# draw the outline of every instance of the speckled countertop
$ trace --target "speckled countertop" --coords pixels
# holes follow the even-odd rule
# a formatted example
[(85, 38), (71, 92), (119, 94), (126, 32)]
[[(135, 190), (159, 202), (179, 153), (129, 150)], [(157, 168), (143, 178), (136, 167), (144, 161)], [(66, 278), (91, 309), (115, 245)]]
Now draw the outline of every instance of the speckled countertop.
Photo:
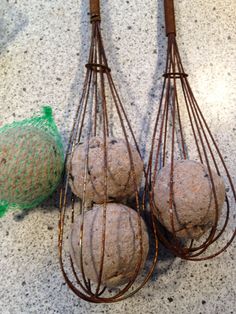
[[(159, 264), (152, 280), (135, 296), (125, 301), (111, 305), (93, 305), (77, 299), (64, 283), (59, 268), (57, 256), (57, 227), (58, 211), (50, 201), (44, 205), (31, 211), (26, 216), (11, 213), (0, 220), (0, 314), (33, 314), (112, 313), (158, 313), (235, 314), (236, 301), (235, 242), (225, 254), (211, 261), (198, 263), (185, 262), (171, 256), (161, 248)], [(76, 105), (80, 95), (84, 72), (84, 65), (87, 60), (89, 34), (88, 9), (88, 1), (62, 0), (0, 0), (0, 125), (27, 117), (40, 110), (40, 105), (47, 103), (53, 107), (55, 118), (66, 143)], [(236, 113), (235, 109), (236, 97), (236, 21), (235, 16), (236, 4), (235, 0), (175, 0), (176, 6), (178, 41), (184, 65), (190, 76), (190, 83), (227, 162), (229, 168), (235, 181), (236, 167)], [(102, 4), (103, 24), (103, 32), (107, 55), (113, 75), (141, 146), (149, 139), (160, 94), (161, 76), (164, 67), (166, 43), (163, 30), (164, 25), (162, 1), (136, 0), (125, 1), (121, 0), (111, 1), (103, 0)]]

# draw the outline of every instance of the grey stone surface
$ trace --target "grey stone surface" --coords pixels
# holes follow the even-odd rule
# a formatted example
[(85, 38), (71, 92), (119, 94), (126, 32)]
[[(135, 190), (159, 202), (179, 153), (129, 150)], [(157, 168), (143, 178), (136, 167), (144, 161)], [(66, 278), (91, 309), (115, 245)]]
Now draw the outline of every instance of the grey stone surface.
[[(236, 302), (235, 243), (222, 255), (211, 261), (196, 263), (186, 262), (172, 256), (161, 247), (159, 264), (151, 281), (135, 296), (120, 303), (109, 305), (95, 305), (79, 300), (64, 284), (59, 268), (57, 253), (57, 227), (58, 211), (51, 200), (43, 206), (22, 215), (10, 213), (0, 221), (0, 314), (107, 313), (174, 313), (185, 314), (216, 313), (235, 314)], [(88, 9), (88, 1), (63, 0), (0, 0), (0, 124), (28, 117), (34, 112), (39, 112), (41, 104), (49, 103), (53, 107), (56, 121), (66, 143), (77, 103), (80, 96), (84, 73), (84, 65), (87, 60), (89, 34)], [(235, 111), (236, 91), (236, 49), (235, 20), (236, 2), (232, 0), (176, 0), (176, 8), (178, 39), (179, 47), (186, 70), (190, 76), (190, 83), (220, 147), (235, 182), (236, 178), (236, 115)], [(107, 54), (114, 78), (144, 154), (147, 158), (151, 132), (160, 95), (161, 77), (164, 68), (166, 43), (163, 28), (163, 8), (162, 1), (135, 0), (123, 1), (104, 1), (102, 3), (103, 24), (102, 25)]]

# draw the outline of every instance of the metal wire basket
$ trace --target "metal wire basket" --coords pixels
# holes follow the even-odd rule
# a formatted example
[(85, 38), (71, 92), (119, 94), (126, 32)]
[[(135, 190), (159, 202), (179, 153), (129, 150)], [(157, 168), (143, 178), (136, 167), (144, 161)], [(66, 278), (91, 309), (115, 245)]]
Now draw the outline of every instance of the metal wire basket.
[[(86, 73), (81, 100), (77, 110), (68, 147), (64, 180), (60, 195), (60, 206), (59, 233), (58, 244), (61, 269), (66, 283), (77, 296), (87, 301), (98, 303), (103, 302), (116, 302), (124, 299), (140, 290), (151, 276), (157, 261), (158, 243), (153, 214), (149, 215), (151, 237), (148, 236), (147, 229), (143, 218), (147, 212), (143, 199), (139, 194), (141, 181), (146, 176), (139, 149), (134, 134), (111, 75), (111, 71), (108, 65), (102, 38), (100, 24), (100, 8), (98, 0), (90, 0), (90, 11), (92, 32), (89, 59), (86, 65)], [(151, 257), (147, 260), (148, 247), (152, 238), (155, 249)], [(121, 286), (113, 285), (114, 278)], [(106, 277), (107, 272), (112, 279)]]
[(161, 224), (158, 229), (158, 237), (174, 254), (184, 259), (198, 261), (215, 257), (224, 251), (231, 243), (235, 237), (236, 233), (234, 221), (236, 194), (232, 179), (222, 155), (191, 89), (189, 82), (182, 63), (176, 39), (174, 4), (173, 0), (164, 0), (166, 32), (168, 42), (167, 47), (167, 57), (161, 98), (155, 124), (148, 168), (148, 179), (147, 183), (150, 187), (149, 193), (151, 206), (157, 218)]

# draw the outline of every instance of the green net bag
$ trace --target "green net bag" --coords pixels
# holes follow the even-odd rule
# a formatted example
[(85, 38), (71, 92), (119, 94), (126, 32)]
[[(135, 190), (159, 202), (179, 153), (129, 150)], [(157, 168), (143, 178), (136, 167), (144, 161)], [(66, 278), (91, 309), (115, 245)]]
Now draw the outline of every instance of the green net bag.
[(52, 109), (49, 107), (43, 107), (43, 115), (10, 124), (0, 128), (0, 218), (4, 215), (8, 209), (14, 208), (23, 209), (31, 208), (36, 206), (48, 197), (56, 189), (61, 177), (64, 165), (64, 158), (62, 141), (52, 115)]

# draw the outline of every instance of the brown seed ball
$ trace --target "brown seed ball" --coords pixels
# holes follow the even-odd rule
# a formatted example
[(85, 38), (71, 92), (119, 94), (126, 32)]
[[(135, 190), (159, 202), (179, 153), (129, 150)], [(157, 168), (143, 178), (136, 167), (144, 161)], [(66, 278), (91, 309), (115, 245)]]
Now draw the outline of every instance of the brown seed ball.
[[(135, 193), (136, 187), (134, 183), (134, 178), (126, 142), (122, 139), (111, 138), (107, 138), (107, 162), (108, 166), (107, 177), (107, 188), (108, 202), (113, 201), (120, 201), (131, 196)], [(86, 189), (86, 194), (85, 198), (87, 202), (104, 203), (105, 190), (104, 177), (105, 173), (104, 162), (104, 142), (102, 137), (92, 137), (89, 143), (88, 166)], [(70, 185), (74, 194), (81, 198), (83, 197), (84, 183), (84, 174), (87, 154), (86, 153), (86, 142), (77, 146), (73, 152), (70, 164), (67, 165), (70, 175)], [(134, 146), (130, 145), (133, 161), (137, 186), (138, 187), (142, 178), (143, 162), (138, 152)]]
[[(102, 283), (109, 287), (113, 287), (127, 283), (134, 276), (136, 268), (140, 260), (141, 254), (139, 221), (139, 217), (136, 211), (122, 204), (108, 202), (106, 212), (105, 254), (103, 266)], [(101, 260), (102, 248), (103, 222), (103, 204), (100, 205), (94, 205), (92, 209), (88, 211), (84, 214), (83, 241), (83, 264), (85, 276), (97, 284), (99, 273)], [(80, 249), (79, 244), (82, 216), (80, 215), (72, 226), (70, 243), (71, 243), (70, 253), (73, 261), (81, 271), (80, 258)], [(142, 245), (143, 250), (140, 271), (143, 267), (146, 260), (149, 248), (149, 242), (147, 230), (144, 222), (141, 217), (141, 223)]]
[(49, 196), (56, 188), (60, 180), (64, 165), (64, 159), (62, 147), (59, 147), (53, 136), (37, 127), (28, 125), (11, 128), (0, 134), (0, 200), (16, 205), (22, 208), (29, 208), (37, 205)]
[[(173, 187), (175, 210), (173, 208), (173, 214), (174, 228), (176, 232), (176, 236), (183, 238), (197, 239), (205, 233), (208, 229), (214, 225), (216, 212), (215, 202), (212, 185), (207, 167), (201, 163), (189, 160), (175, 161), (174, 164)], [(173, 232), (169, 208), (170, 178), (170, 165), (166, 165), (158, 174), (154, 188), (154, 201), (156, 209), (156, 214), (160, 222), (171, 232)], [(212, 170), (212, 174), (216, 192), (219, 212), (220, 215), (224, 202), (225, 196), (225, 188), (223, 180), (216, 172)]]

